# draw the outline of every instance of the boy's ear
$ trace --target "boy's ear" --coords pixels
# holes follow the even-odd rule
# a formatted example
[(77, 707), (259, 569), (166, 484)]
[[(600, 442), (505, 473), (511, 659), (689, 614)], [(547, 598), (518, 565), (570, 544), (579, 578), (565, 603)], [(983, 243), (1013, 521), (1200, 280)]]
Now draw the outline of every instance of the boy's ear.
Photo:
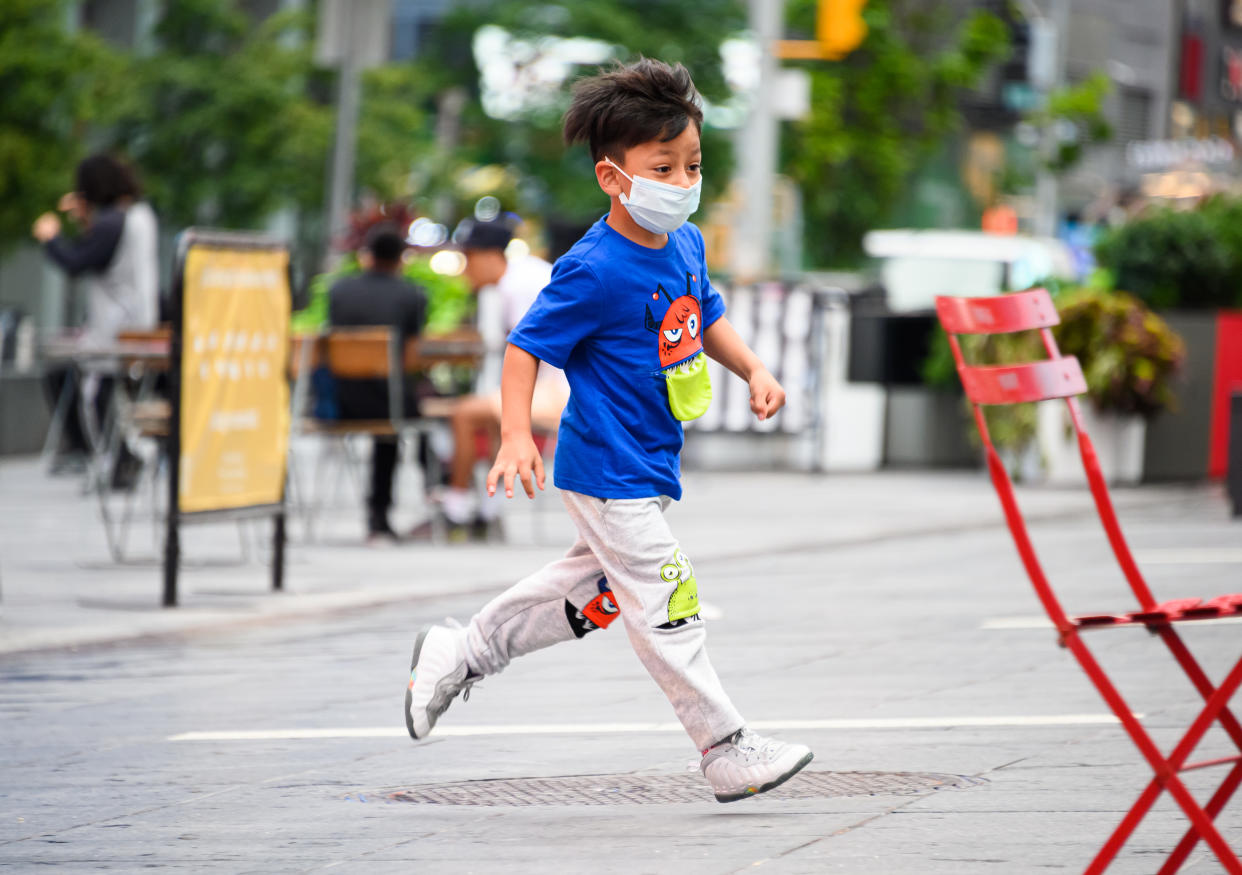
[(612, 164), (605, 160), (601, 160), (596, 163), (595, 168), (598, 184), (603, 191), (611, 197), (617, 197), (625, 190), (622, 185), (626, 181), (624, 177)]

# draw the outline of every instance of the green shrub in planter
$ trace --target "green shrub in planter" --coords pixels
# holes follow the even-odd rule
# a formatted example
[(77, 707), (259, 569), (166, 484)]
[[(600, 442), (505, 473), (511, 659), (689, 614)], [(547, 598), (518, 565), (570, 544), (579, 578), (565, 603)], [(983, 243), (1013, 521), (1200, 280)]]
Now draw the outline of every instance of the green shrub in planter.
[(1232, 266), (1227, 278), (1228, 288), (1233, 291), (1232, 297), (1226, 292), (1222, 306), (1231, 307), (1242, 307), (1242, 198), (1222, 195), (1216, 195), (1204, 201), (1199, 210), (1208, 220), (1223, 247), (1232, 259)]
[(1136, 414), (1148, 417), (1175, 406), (1176, 400), (1172, 380), (1186, 358), (1184, 343), (1165, 321), (1130, 294), (1079, 288), (1062, 296), (1055, 302), (1062, 322), (1052, 329), (1062, 355), (1075, 355), (1082, 366), (1088, 389), (1088, 396), (1099, 411), (1121, 414)]
[(1111, 276), (1113, 287), (1130, 291), (1150, 306), (1157, 308), (1222, 308), (1242, 305), (1242, 232), (1237, 225), (1242, 218), (1242, 203), (1235, 199), (1214, 198), (1195, 210), (1156, 209), (1103, 234), (1094, 249), (1098, 262)]

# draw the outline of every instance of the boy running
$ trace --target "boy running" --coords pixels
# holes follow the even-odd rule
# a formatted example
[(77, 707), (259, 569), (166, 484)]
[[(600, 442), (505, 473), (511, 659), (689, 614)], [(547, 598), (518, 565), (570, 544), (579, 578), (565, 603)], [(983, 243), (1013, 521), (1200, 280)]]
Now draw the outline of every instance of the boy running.
[(531, 434), (531, 396), (541, 360), (564, 370), (572, 390), (558, 433), (554, 478), (580, 536), (565, 556), (522, 580), (484, 606), (463, 629), (432, 625), (417, 636), (405, 702), (406, 724), (413, 739), (425, 739), (453, 699), (484, 676), (498, 673), (515, 657), (606, 627), (620, 615), (631, 644), (702, 755), (701, 770), (721, 803), (775, 788), (812, 761), (809, 748), (762, 737), (746, 728), (708, 660), (693, 568), (664, 519), (664, 509), (681, 495), (679, 458), (685, 421), (705, 413), (712, 394), (704, 354), (716, 360), (749, 383), (751, 409), (763, 421), (784, 406), (784, 390), (724, 318), (724, 303), (707, 278), (702, 234), (685, 220), (697, 209), (701, 184), (700, 130), (703, 116), (692, 80), (683, 66), (645, 60), (579, 82), (564, 121), (565, 142), (588, 144), (598, 183), (611, 200), (610, 210), (556, 263), (550, 282), (510, 336), (502, 373), (501, 447), (487, 480), (490, 495), (502, 480), (506, 496), (512, 497), (516, 480), (530, 497), (545, 486), (543, 464)]

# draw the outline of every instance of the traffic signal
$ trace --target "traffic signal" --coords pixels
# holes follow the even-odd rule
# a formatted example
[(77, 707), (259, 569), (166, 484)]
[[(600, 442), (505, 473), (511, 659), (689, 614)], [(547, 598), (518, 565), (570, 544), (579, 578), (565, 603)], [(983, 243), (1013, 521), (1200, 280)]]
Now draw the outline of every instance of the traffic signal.
[(861, 14), (867, 0), (818, 0), (816, 31), (816, 40), (778, 40), (775, 47), (777, 56), (786, 60), (839, 60), (861, 45), (869, 30)]
[(817, 22), (817, 40), (821, 45), (824, 55), (831, 60), (841, 58), (859, 46), (867, 35), (868, 28), (861, 14), (867, 0), (819, 0)]

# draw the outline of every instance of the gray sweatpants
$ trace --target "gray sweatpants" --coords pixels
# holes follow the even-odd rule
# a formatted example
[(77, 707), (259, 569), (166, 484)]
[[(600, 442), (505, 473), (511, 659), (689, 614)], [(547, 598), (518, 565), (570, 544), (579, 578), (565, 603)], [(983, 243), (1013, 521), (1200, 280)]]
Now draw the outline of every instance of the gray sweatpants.
[(497, 674), (515, 657), (582, 636), (593, 629), (610, 624), (618, 609), (633, 649), (671, 703), (679, 720), (700, 751), (732, 734), (745, 724), (725, 693), (705, 650), (706, 629), (698, 614), (697, 584), (693, 569), (670, 530), (663, 513), (671, 500), (667, 497), (604, 500), (564, 490), (563, 499), (580, 536), (565, 556), (523, 579), (489, 602), (471, 620), (467, 629), (467, 663), (471, 670), (483, 675)]

